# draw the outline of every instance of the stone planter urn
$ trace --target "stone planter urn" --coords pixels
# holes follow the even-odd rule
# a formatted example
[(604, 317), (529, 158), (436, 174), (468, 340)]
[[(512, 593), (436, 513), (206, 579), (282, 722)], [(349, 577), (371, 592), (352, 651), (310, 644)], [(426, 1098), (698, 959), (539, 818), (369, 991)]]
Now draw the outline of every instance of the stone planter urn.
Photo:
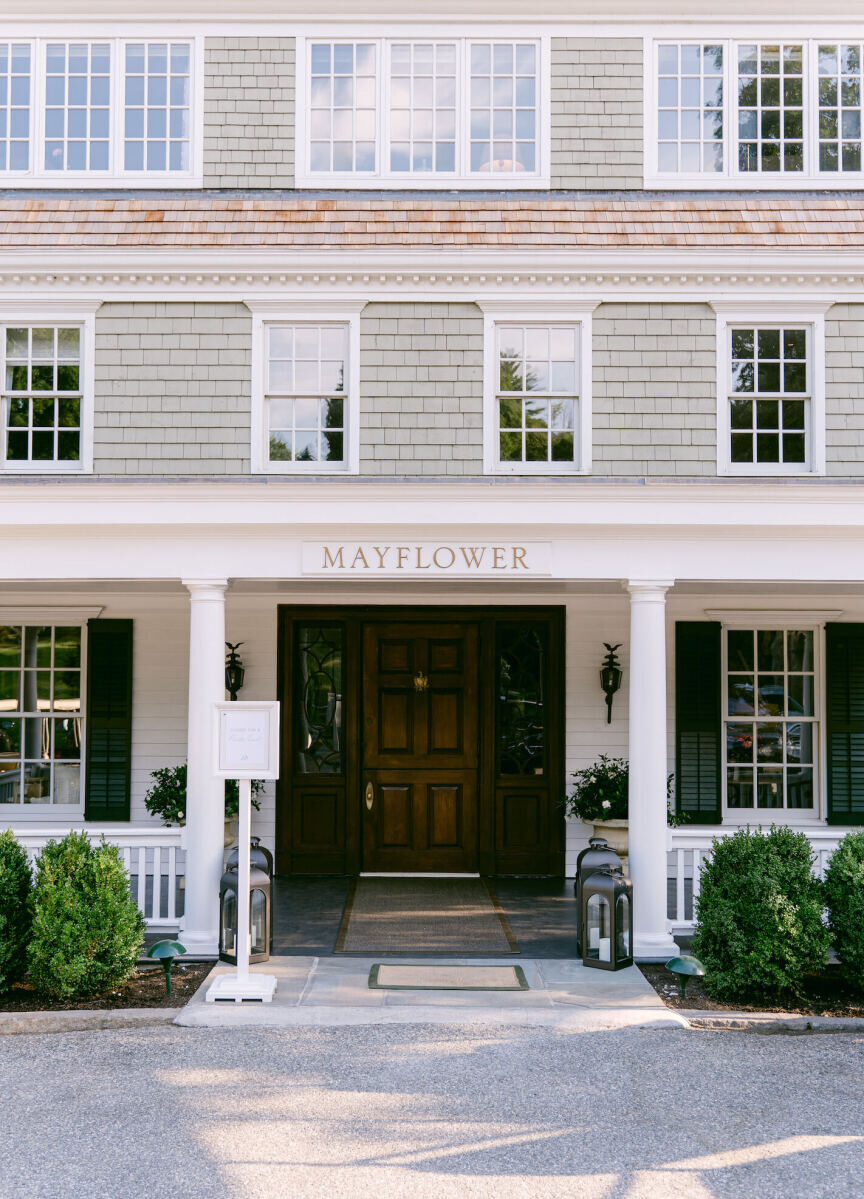
[(237, 838), (238, 826), (238, 818), (226, 816), (224, 820), (224, 846), (228, 847), (234, 844)]
[(626, 873), (628, 862), (629, 836), (628, 838), (629, 823), (628, 819), (613, 819), (609, 820), (592, 820), (594, 836), (604, 838), (612, 850), (622, 857)]

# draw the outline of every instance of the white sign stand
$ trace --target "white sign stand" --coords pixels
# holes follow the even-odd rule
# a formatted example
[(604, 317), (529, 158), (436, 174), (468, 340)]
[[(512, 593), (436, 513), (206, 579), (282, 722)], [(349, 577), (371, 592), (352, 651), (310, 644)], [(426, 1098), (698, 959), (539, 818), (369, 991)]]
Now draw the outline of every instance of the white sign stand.
[(237, 779), (239, 792), (237, 929), (236, 944), (237, 972), (220, 976), (208, 987), (206, 1002), (271, 1002), (277, 987), (275, 975), (249, 974), (250, 927), (251, 782), (253, 778), (274, 779), (278, 777), (278, 739), (279, 705), (276, 701), (259, 703), (244, 701), (215, 704), (217, 759), (216, 775), (223, 778)]

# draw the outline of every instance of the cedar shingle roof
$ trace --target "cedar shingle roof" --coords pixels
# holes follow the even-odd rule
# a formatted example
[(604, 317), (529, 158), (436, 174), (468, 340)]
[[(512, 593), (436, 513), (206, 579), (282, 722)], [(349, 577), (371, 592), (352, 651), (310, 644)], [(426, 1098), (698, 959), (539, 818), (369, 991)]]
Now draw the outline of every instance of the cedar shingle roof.
[(864, 249), (864, 196), (854, 193), (658, 197), (648, 192), (612, 196), (426, 197), (342, 195), (162, 193), (111, 196), (63, 193), (37, 196), (0, 192), (0, 248), (109, 247), (229, 247), (356, 249), (397, 247), (430, 248), (643, 248), (680, 247), (703, 248)]

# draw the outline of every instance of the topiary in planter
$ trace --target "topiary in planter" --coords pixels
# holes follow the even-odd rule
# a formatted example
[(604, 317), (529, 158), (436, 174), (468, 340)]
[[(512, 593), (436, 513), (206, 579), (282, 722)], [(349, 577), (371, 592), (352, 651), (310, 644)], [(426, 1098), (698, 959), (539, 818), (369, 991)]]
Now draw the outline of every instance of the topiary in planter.
[(125, 982), (133, 972), (143, 943), (144, 922), (130, 894), (128, 879), (118, 849), (104, 842), (94, 848), (85, 833), (70, 832), (61, 842), (48, 842), (36, 862), (32, 937), (28, 954), (30, 978), (37, 990), (49, 996), (62, 999), (95, 995)]
[(812, 875), (812, 852), (806, 834), (772, 826), (769, 833), (743, 828), (730, 837), (714, 840), (712, 857), (703, 870), (692, 952), (705, 966), (704, 986), (711, 996), (723, 1001), (799, 995), (805, 972), (820, 969), (826, 964), (829, 934), (822, 920), (823, 894), (821, 882)]
[(864, 990), (864, 832), (856, 832), (845, 836), (830, 859), (825, 876), (825, 895), (834, 947), (844, 979), (856, 988)]
[(32, 920), (32, 884), (31, 871), (25, 850), (16, 840), (10, 829), (0, 833), (0, 992), (5, 991), (26, 972), (27, 950)]

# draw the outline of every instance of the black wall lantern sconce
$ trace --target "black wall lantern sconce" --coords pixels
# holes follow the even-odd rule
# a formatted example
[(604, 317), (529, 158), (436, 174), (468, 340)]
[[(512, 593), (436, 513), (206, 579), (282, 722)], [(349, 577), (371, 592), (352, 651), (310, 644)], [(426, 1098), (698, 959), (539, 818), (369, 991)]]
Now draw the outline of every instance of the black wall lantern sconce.
[(601, 687), (605, 694), (607, 707), (607, 723), (611, 724), (612, 708), (614, 694), (620, 689), (623, 676), (623, 672), (617, 659), (615, 651), (620, 647), (621, 642), (613, 646), (608, 643), (603, 643), (607, 652), (600, 673)]
[(244, 684), (245, 671), (242, 662), (237, 653), (238, 648), (244, 643), (233, 644), (225, 642), (230, 654), (226, 655), (225, 674), (225, 686), (232, 701), (237, 701), (237, 694)]

